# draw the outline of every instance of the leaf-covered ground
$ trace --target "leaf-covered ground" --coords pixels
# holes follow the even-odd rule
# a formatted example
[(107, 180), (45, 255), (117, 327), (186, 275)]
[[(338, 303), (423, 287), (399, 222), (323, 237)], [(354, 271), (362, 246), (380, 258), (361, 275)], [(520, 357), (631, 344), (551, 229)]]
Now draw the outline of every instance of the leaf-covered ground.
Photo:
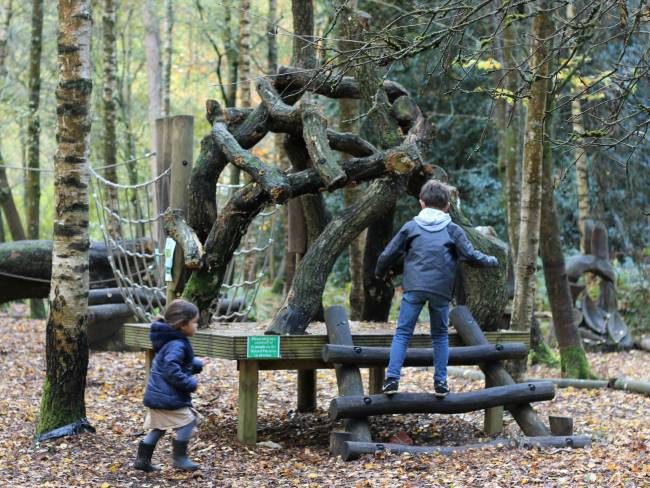
[[(191, 446), (193, 458), (204, 467), (195, 474), (180, 473), (170, 468), (170, 436), (162, 438), (153, 460), (163, 466), (160, 473), (148, 475), (129, 468), (142, 432), (144, 364), (142, 353), (91, 353), (86, 398), (88, 417), (98, 432), (37, 444), (32, 441), (44, 372), (44, 323), (5, 316), (0, 317), (0, 483), (8, 487), (27, 486), (163, 487), (168, 486), (234, 487), (283, 486), (419, 487), (424, 486), (469, 487), (540, 486), (650, 486), (650, 398), (618, 391), (559, 389), (555, 400), (537, 407), (542, 414), (573, 415), (576, 434), (590, 434), (596, 439), (591, 449), (508, 450), (497, 448), (467, 452), (449, 457), (369, 456), (347, 463), (327, 455), (328, 435), (332, 428), (325, 411), (336, 390), (333, 371), (318, 371), (318, 411), (313, 414), (295, 414), (295, 372), (260, 372), (259, 440), (282, 444), (282, 449), (242, 447), (236, 440), (237, 387), (235, 362), (212, 359), (206, 367), (195, 403), (205, 418)], [(387, 417), (372, 420), (373, 438), (386, 441), (397, 432), (404, 432), (419, 444), (459, 444), (481, 440), (482, 413), (449, 416), (421, 415)], [(596, 372), (605, 378), (622, 374), (638, 379), (650, 379), (650, 353), (634, 352), (589, 356)], [(431, 371), (407, 368), (401, 389), (423, 391), (431, 388)], [(483, 387), (478, 381), (450, 379), (454, 390), (469, 390)], [(507, 416), (506, 435), (519, 435), (517, 425)], [(558, 374), (537, 367), (530, 373), (536, 376)]]

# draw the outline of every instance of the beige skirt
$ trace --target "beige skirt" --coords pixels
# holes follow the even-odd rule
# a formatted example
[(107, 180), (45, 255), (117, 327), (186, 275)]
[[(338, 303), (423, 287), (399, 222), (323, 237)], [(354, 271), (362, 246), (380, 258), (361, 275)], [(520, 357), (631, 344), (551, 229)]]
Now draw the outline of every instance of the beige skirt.
[(196, 419), (198, 422), (199, 416), (197, 411), (190, 407), (184, 407), (176, 410), (168, 410), (147, 408), (147, 410), (144, 425), (144, 430), (151, 430), (155, 429), (164, 430), (170, 430), (180, 428), (192, 422)]

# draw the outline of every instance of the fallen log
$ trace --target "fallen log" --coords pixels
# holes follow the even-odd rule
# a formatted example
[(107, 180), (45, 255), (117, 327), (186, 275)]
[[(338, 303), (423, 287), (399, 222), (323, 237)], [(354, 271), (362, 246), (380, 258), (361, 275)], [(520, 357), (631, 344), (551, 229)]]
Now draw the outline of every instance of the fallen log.
[[(483, 333), (466, 306), (458, 306), (453, 309), (450, 314), (450, 323), (456, 330), (466, 345), (474, 345), (489, 344)], [(549, 435), (550, 431), (544, 424), (530, 405), (520, 404), (518, 405), (507, 405), (506, 407), (513, 416), (524, 433), (530, 436), (542, 436)], [(494, 363), (484, 363), (479, 366), (487, 378), (490, 384), (499, 386), (515, 384), (514, 380), (502, 365)]]
[(349, 440), (343, 440), (334, 445), (339, 448), (331, 454), (340, 455), (344, 461), (355, 459), (364, 454), (374, 454), (378, 452), (385, 452), (393, 454), (429, 455), (431, 454), (450, 455), (471, 450), (490, 448), (505, 448), (510, 449), (523, 448), (530, 449), (534, 447), (543, 448), (583, 448), (591, 445), (591, 436), (541, 436), (539, 437), (524, 437), (511, 439), (507, 438), (499, 438), (484, 442), (457, 446), (412, 446), (400, 444), (387, 443), (357, 442)]
[(634, 380), (624, 377), (618, 377), (610, 380), (608, 386), (613, 389), (626, 391), (631, 392), (639, 393), (650, 396), (650, 382), (646, 381), (642, 381)]
[(526, 381), (549, 381), (559, 388), (569, 388), (569, 387), (581, 389), (591, 389), (606, 388), (608, 385), (608, 381), (604, 380), (588, 380), (584, 379), (562, 378), (527, 378)]
[[(25, 240), (23, 241), (14, 241), (0, 244), (0, 303), (15, 300), (34, 298), (47, 298), (49, 294), (51, 273), (52, 240)], [(89, 252), (89, 279), (91, 288), (97, 288), (116, 287), (116, 283), (108, 259), (108, 252), (106, 246), (99, 242), (91, 242)], [(127, 241), (122, 245), (129, 250), (141, 250), (149, 247), (150, 240), (141, 241)]]
[(122, 332), (124, 323), (128, 322), (133, 320), (133, 313), (127, 304), (121, 303), (115, 304), (106, 304), (91, 306), (88, 309), (87, 340), (89, 348), (96, 350), (123, 350), (124, 346)]
[[(520, 343), (509, 343), (505, 344), (495, 344), (475, 346), (453, 347), (449, 349), (449, 365), (470, 365), (507, 359), (526, 358), (528, 351), (527, 345)], [(322, 360), (327, 363), (354, 364), (360, 366), (385, 366), (389, 363), (390, 347), (368, 347), (327, 344), (322, 348)], [(433, 366), (433, 352), (431, 348), (408, 348), (403, 366)]]
[[(650, 395), (650, 382), (646, 381), (634, 380), (624, 377), (619, 377), (608, 380), (592, 380), (568, 378), (526, 378), (523, 382), (548, 382), (553, 383), (556, 387), (561, 388), (594, 389), (602, 389), (607, 388)], [(459, 368), (454, 368), (453, 366), (448, 368), (448, 374), (455, 377), (468, 378), (474, 380), (484, 380), (485, 376), (482, 372)]]
[(366, 396), (359, 395), (334, 398), (330, 403), (329, 414), (332, 421), (344, 418), (357, 418), (377, 415), (419, 413), (453, 414), (470, 412), (498, 406), (518, 405), (533, 402), (553, 399), (555, 395), (555, 389), (552, 383), (548, 382), (516, 384), (487, 388), (470, 392), (448, 394), (444, 399), (437, 399), (433, 393), (398, 393), (392, 396), (382, 394)]

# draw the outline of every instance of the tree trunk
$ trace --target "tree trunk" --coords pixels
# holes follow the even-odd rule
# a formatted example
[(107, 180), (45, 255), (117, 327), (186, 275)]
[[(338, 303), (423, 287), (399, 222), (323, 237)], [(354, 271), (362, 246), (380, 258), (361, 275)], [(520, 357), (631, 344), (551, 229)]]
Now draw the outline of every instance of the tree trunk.
[[(119, 29), (123, 56), (120, 64), (123, 68), (121, 76), (117, 78), (116, 95), (116, 102), (120, 109), (120, 117), (122, 122), (125, 142), (123, 159), (133, 161), (126, 166), (129, 184), (134, 185), (138, 183), (138, 166), (136, 160), (136, 146), (135, 135), (132, 126), (132, 90), (133, 76), (131, 72), (132, 52), (133, 41), (131, 32), (133, 11), (134, 7), (130, 5), (127, 11), (124, 25)], [(143, 219), (142, 205), (138, 196), (137, 190), (131, 192), (130, 202), (138, 219)], [(137, 238), (145, 237), (145, 224), (136, 226)]]
[[(363, 315), (364, 291), (364, 273), (363, 264), (364, 248), (366, 240), (366, 231), (364, 230), (358, 237), (354, 239), (349, 247), (349, 264), (351, 287), (349, 299), (350, 307), (350, 319), (359, 321)], [(339, 21), (340, 22), (339, 37), (343, 40), (339, 41), (339, 49), (343, 52), (354, 48), (353, 40), (360, 38), (358, 25), (352, 14), (357, 8), (357, 0), (348, 0)], [(359, 113), (359, 100), (347, 99), (341, 99), (339, 103), (340, 131), (358, 133), (358, 124), (356, 120)], [(363, 190), (358, 187), (346, 187), (343, 191), (343, 196), (346, 207), (353, 205), (363, 195)]]
[(460, 209), (460, 204), (452, 200), (452, 204), (449, 212), (453, 222), (462, 227), (473, 246), (485, 254), (496, 256), (500, 265), (496, 268), (479, 268), (473, 267), (464, 262), (460, 262), (455, 284), (454, 296), (457, 305), (466, 305), (470, 310), (474, 318), (483, 330), (497, 330), (505, 308), (508, 302), (507, 283), (507, 246), (498, 239), (489, 237), (478, 232)]
[[(251, 62), (250, 58), (251, 26), (251, 4), (250, 0), (240, 0), (239, 11), (238, 71), (239, 101), (238, 106), (247, 107), (251, 107)], [(234, 185), (240, 184), (241, 178), (241, 169), (231, 164), (230, 168), (230, 184)]]
[(165, 34), (164, 45), (163, 80), (162, 111), (162, 115), (166, 117), (171, 115), (170, 106), (171, 80), (171, 72), (173, 48), (173, 29), (174, 21), (173, 4), (172, 0), (165, 0)]
[(360, 200), (351, 207), (347, 208), (328, 224), (324, 231), (309, 249), (297, 268), (291, 289), (284, 304), (276, 314), (266, 332), (275, 334), (303, 334), (321, 306), (321, 301), (327, 278), (336, 260), (344, 248), (371, 222), (384, 212), (387, 206), (392, 204), (404, 187), (404, 183), (389, 177), (373, 182)]
[(84, 398), (88, 358), (87, 333), (89, 245), (88, 226), (88, 192), (89, 176), (87, 155), (91, 125), (90, 96), (92, 91), (91, 42), (92, 21), (90, 0), (59, 0), (58, 60), (59, 68), (59, 80), (56, 92), (57, 102), (57, 134), (58, 148), (54, 159), (55, 177), (55, 216), (52, 265), (52, 283), (50, 295), (50, 309), (46, 330), (46, 372), (37, 434), (42, 435), (54, 429), (74, 423), (78, 426), (88, 426)]
[[(5, 168), (0, 167), (0, 206), (1, 206), (7, 221), (8, 226), (14, 241), (25, 240), (26, 236), (20, 218), (7, 177)], [(4, 160), (0, 154), (0, 166), (4, 164)]]
[(394, 287), (390, 279), (386, 280), (375, 277), (375, 268), (379, 256), (392, 238), (396, 198), (385, 209), (374, 222), (369, 225), (366, 231), (366, 238), (363, 253), (363, 305), (361, 319), (365, 321), (388, 322), (394, 291)]
[[(295, 267), (300, 262), (308, 248), (319, 236), (327, 223), (327, 217), (323, 198), (320, 193), (301, 196), (297, 201), (289, 202), (289, 210), (290, 222), (289, 226), (290, 240), (295, 242), (299, 238), (295, 235), (307, 237), (303, 252), (295, 253)], [(316, 67), (316, 52), (312, 43), (314, 36), (314, 13), (313, 0), (291, 0), (294, 37), (292, 41), (292, 63), (299, 68), (311, 69)], [(301, 137), (290, 136), (285, 139), (285, 148), (294, 171), (299, 171), (313, 166), (314, 162), (310, 160), (309, 155), (304, 147), (304, 142)], [(288, 94), (287, 103), (292, 104), (297, 100), (297, 95)], [(301, 212), (302, 218), (292, 218)], [(294, 271), (294, 277), (297, 267)]]
[[(160, 40), (159, 23), (156, 11), (155, 0), (145, 0), (143, 6), (143, 14), (145, 29), (145, 50), (147, 74), (149, 109), (148, 109), (151, 134), (151, 150), (155, 151), (157, 146), (155, 124), (155, 120), (161, 116), (162, 112), (162, 71), (160, 47)], [(151, 177), (157, 176), (157, 169), (156, 158), (152, 158), (151, 163)]]
[[(27, 164), (28, 168), (26, 185), (27, 195), (27, 238), (34, 239), (39, 239), (40, 205), (41, 190), (40, 185), (40, 123), (39, 114), (41, 77), (40, 73), (41, 63), (43, 24), (43, 0), (32, 0), (32, 24), (30, 54), (28, 123), (27, 132)], [(32, 318), (45, 318), (45, 310), (42, 300), (30, 300), (30, 310)]]
[(269, 0), (269, 9), (267, 21), (267, 65), (268, 73), (272, 75), (277, 72), (278, 64), (277, 33), (277, 0)]
[[(116, 71), (117, 67), (116, 56), (116, 44), (115, 33), (116, 11), (115, 0), (104, 0), (104, 10), (102, 18), (103, 38), (103, 51), (104, 55), (103, 64), (103, 90), (102, 94), (104, 135), (103, 139), (104, 171), (104, 176), (108, 181), (118, 182), (117, 171), (117, 159), (116, 155), (117, 149), (117, 139), (115, 119), (115, 113)], [(108, 218), (107, 231), (112, 238), (118, 239), (121, 233), (120, 221), (113, 218)], [(109, 187), (107, 192), (108, 204), (111, 208), (118, 208), (117, 188)]]
[[(374, 270), (379, 256), (392, 237), (396, 196), (395, 200), (384, 206), (383, 211), (377, 215), (377, 219), (368, 226), (363, 254), (363, 299), (362, 320), (385, 322), (388, 318), (394, 293), (394, 288), (390, 279), (384, 280), (375, 277)], [(361, 133), (363, 138), (382, 149), (398, 145), (401, 139), (400, 130), (395, 119), (391, 115), (391, 108), (376, 69), (371, 63), (357, 63), (354, 73), (359, 85), (360, 99), (360, 112), (368, 114), (362, 124)], [(364, 39), (372, 19), (367, 13), (356, 10), (347, 12), (356, 26), (357, 38)]]
[[(544, 0), (539, 3), (539, 9), (533, 21), (532, 32), (533, 41), (532, 50), (532, 68), (535, 76), (531, 86), (529, 104), (526, 123), (526, 138), (522, 171), (522, 190), (520, 210), (519, 238), (515, 276), (515, 291), (512, 309), (511, 326), (512, 330), (529, 330), (534, 309), (536, 263), (538, 254), (541, 210), (541, 191), (543, 148), (547, 89), (549, 38), (552, 31), (551, 16), (547, 13), (550, 5), (550, 0)], [(522, 377), (526, 367), (525, 361), (513, 362), (513, 373), (516, 378)]]
[(236, 103), (237, 94), (239, 67), (238, 43), (235, 42), (231, 29), (232, 17), (231, 8), (224, 8), (224, 42), (228, 67), (228, 79), (227, 98), (224, 102), (227, 107), (235, 107)]
[[(499, 167), (503, 176), (503, 186), (505, 191), (508, 237), (513, 264), (516, 262), (516, 253), (518, 249), (518, 240), (520, 185), (519, 123), (519, 106), (514, 96), (510, 97), (506, 96), (497, 101), (499, 117), (498, 122), (500, 126), (498, 146)], [(503, 88), (507, 94), (513, 95), (517, 92), (517, 82), (518, 74), (516, 68), (517, 63), (514, 54), (516, 42), (515, 31), (515, 24), (506, 21), (502, 30), (501, 49), (501, 62), (506, 73)]]
[[(546, 123), (549, 136), (545, 139), (544, 148), (542, 191), (542, 203), (540, 236), (541, 240), (541, 253), (544, 270), (544, 276), (553, 319), (555, 333), (560, 351), (562, 375), (566, 377), (586, 379), (595, 378), (590, 370), (578, 328), (575, 311), (572, 300), (562, 247), (554, 194), (554, 185), (552, 179), (553, 158), (550, 140), (553, 139), (554, 125), (551, 117)], [(548, 103), (551, 110), (554, 104)]]
[[(573, 94), (574, 97), (571, 103), (571, 117), (572, 127), (576, 145), (574, 154), (575, 160), (577, 193), (578, 201), (578, 222), (580, 237), (580, 251), (584, 254), (588, 254), (587, 250), (588, 246), (585, 228), (585, 223), (590, 217), (589, 191), (587, 161), (586, 151), (578, 143), (579, 139), (585, 132), (582, 122), (583, 115), (582, 114), (581, 102), (577, 94)], [(572, 2), (568, 2), (566, 9), (567, 20), (572, 21), (575, 17), (575, 10)]]
[[(5, 164), (1, 154), (0, 155), (0, 210), (4, 211), (7, 225), (12, 235), (13, 240), (24, 240), (26, 237), (8, 180), (5, 168), (1, 166)], [(0, 11), (0, 18), (3, 22), (0, 25), (0, 79), (4, 82), (6, 74), (6, 63), (8, 34), (11, 18), (13, 14), (12, 4), (12, 0), (9, 0), (8, 5), (2, 4)]]

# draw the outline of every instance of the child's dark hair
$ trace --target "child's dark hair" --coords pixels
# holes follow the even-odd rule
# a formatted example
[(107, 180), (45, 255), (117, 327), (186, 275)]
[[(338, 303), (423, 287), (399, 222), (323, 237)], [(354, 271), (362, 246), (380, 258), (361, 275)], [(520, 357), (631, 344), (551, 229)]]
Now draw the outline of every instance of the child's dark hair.
[(175, 299), (166, 308), (164, 316), (165, 322), (174, 329), (178, 329), (199, 315), (199, 309), (192, 303), (182, 299)]
[(426, 207), (432, 207), (438, 209), (445, 209), (449, 203), (451, 194), (449, 186), (437, 180), (429, 180), (421, 188), (419, 197), (424, 203)]

